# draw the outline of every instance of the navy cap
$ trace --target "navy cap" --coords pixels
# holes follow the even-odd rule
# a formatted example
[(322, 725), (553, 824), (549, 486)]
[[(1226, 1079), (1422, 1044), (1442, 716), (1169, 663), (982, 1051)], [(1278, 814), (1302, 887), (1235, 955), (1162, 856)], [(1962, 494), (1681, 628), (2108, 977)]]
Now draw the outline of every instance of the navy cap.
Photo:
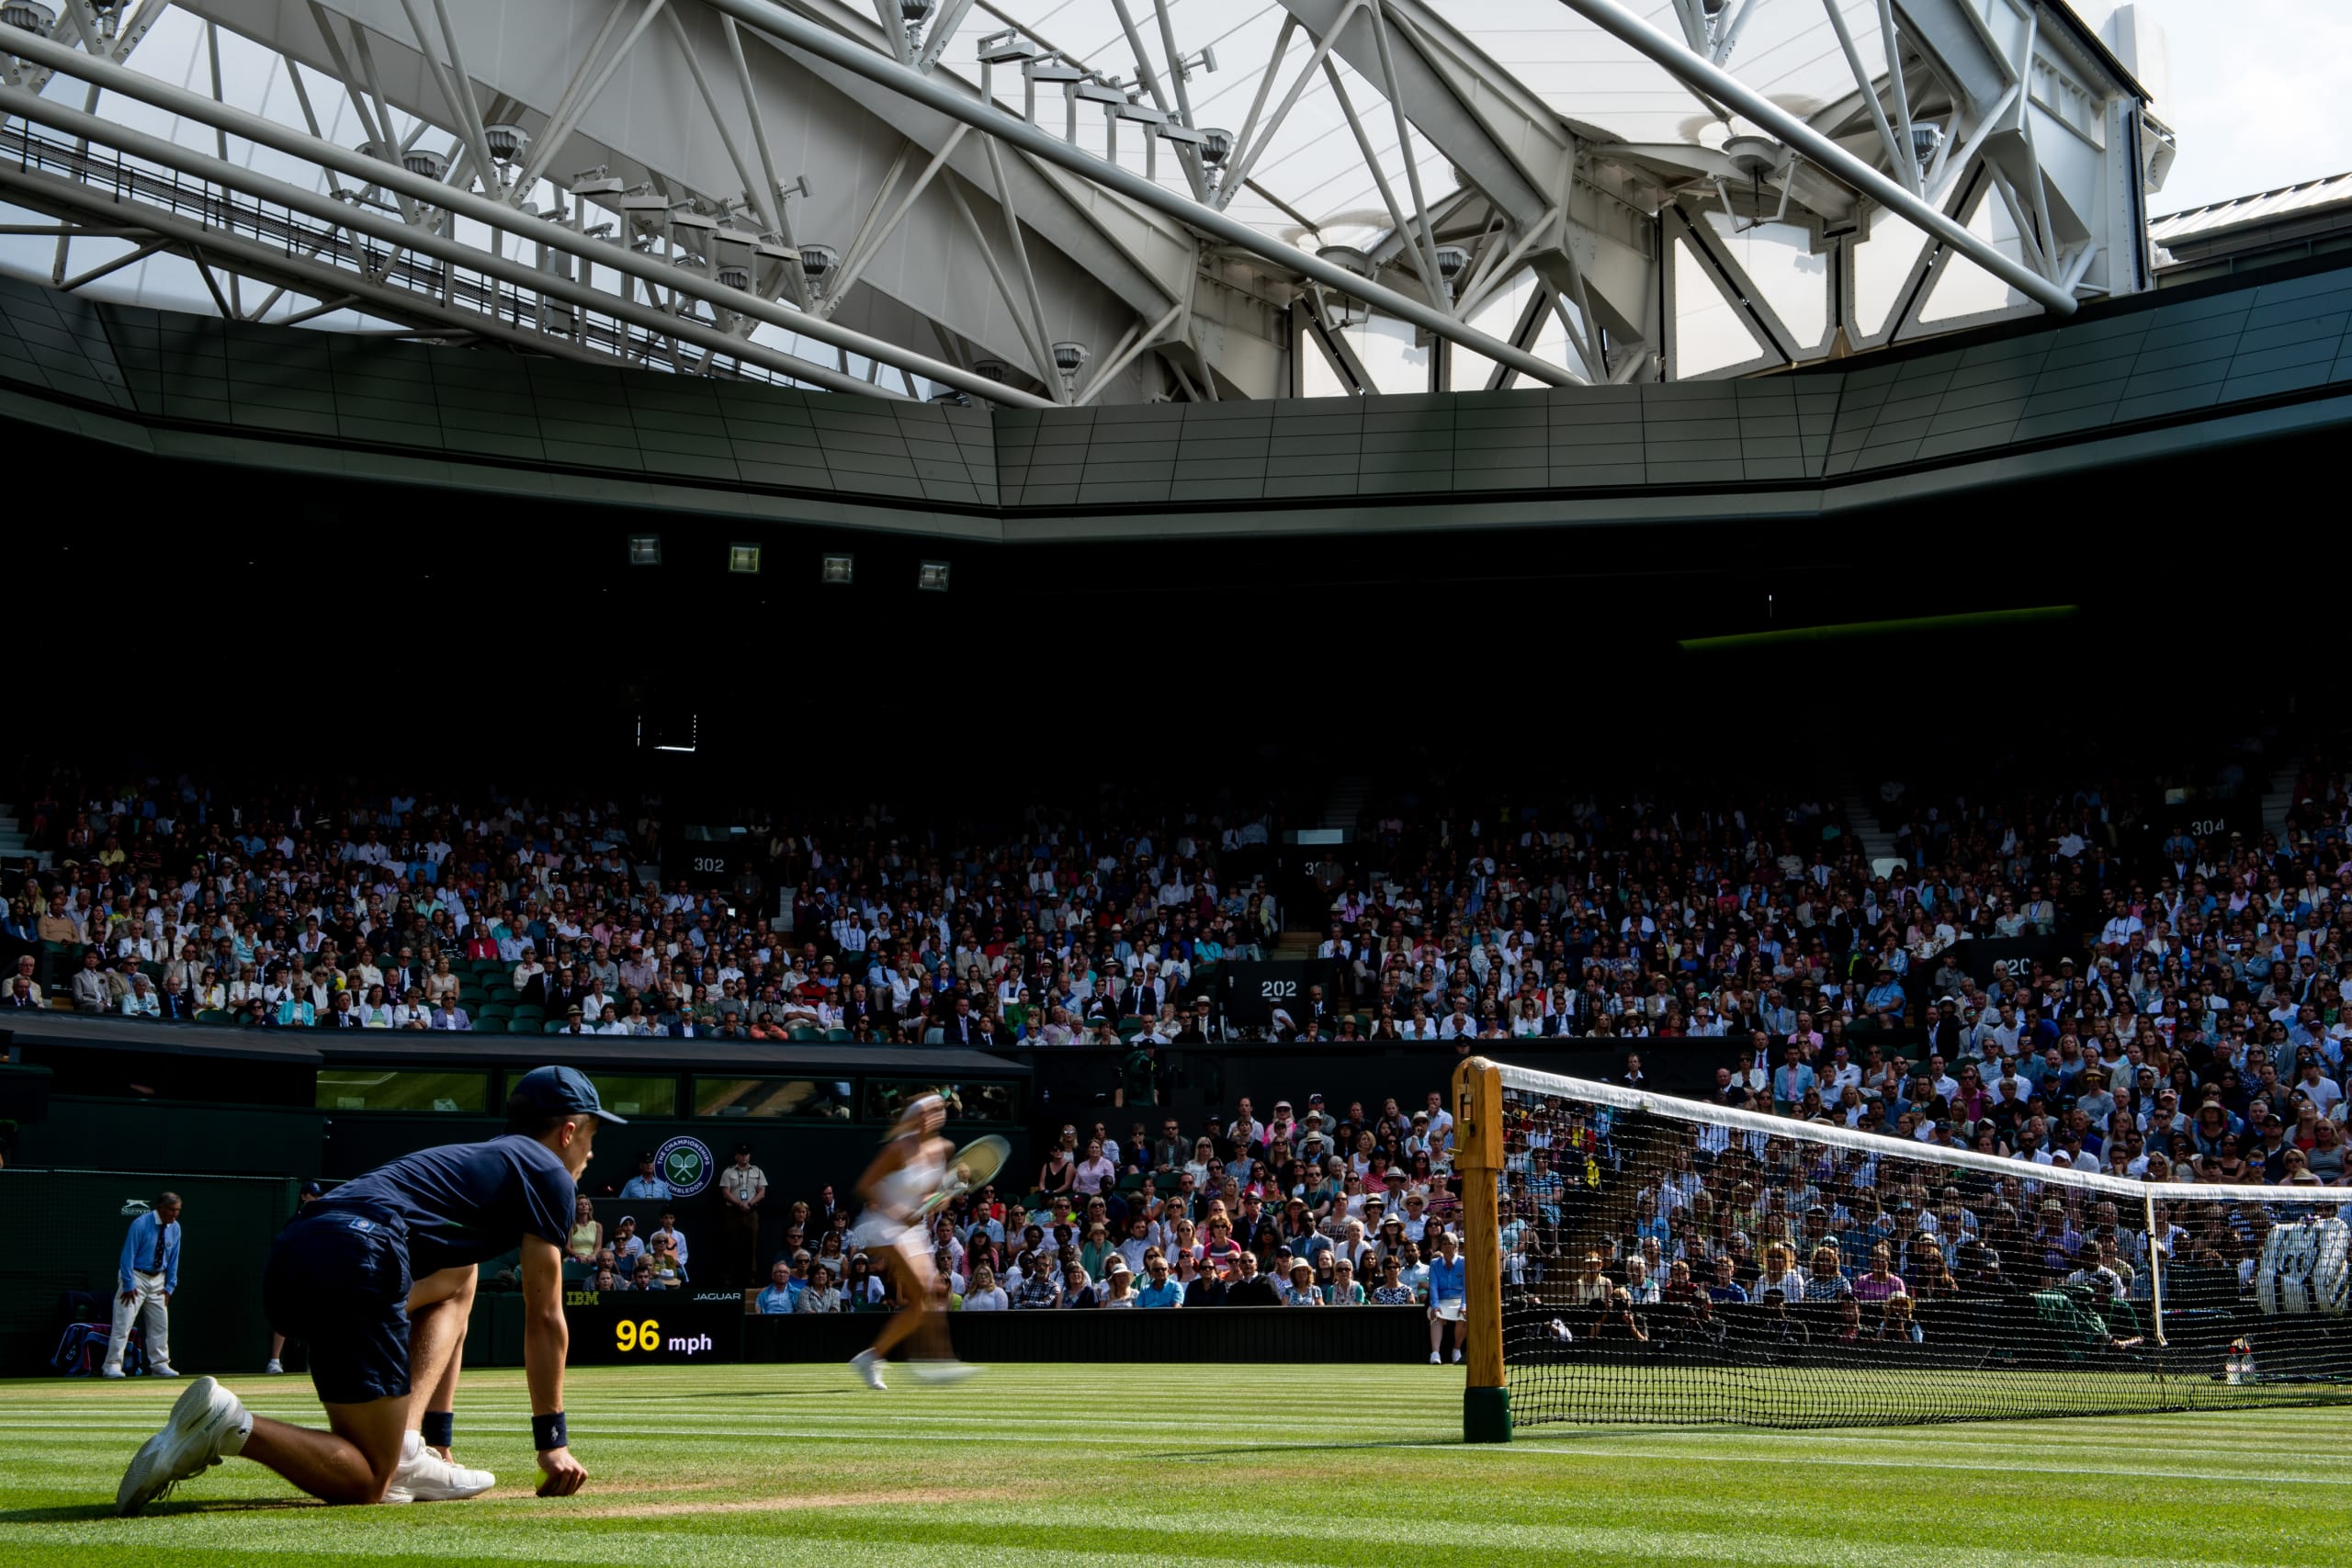
[(325, 1190), (320, 1182), (313, 1180), (305, 1182), (301, 1185), (300, 1191), (302, 1196), (313, 1198), (322, 1196)]
[(512, 1085), (509, 1100), (545, 1111), (584, 1113), (616, 1124), (626, 1124), (626, 1120), (603, 1109), (595, 1089), (586, 1077), (569, 1066), (550, 1066), (531, 1070)]

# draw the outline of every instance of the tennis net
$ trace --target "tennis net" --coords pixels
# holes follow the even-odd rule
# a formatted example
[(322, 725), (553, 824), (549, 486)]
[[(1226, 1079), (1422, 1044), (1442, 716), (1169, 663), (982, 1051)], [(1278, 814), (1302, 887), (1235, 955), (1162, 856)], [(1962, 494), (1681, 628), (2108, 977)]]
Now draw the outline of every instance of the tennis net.
[(1503, 1348), (1510, 1421), (1834, 1427), (2352, 1401), (2352, 1320), (2346, 1320), (2348, 1189), (2154, 1184), (1681, 1100), (1501, 1065), (1502, 1176), (1494, 1235), (1468, 1241), (1499, 1249)]

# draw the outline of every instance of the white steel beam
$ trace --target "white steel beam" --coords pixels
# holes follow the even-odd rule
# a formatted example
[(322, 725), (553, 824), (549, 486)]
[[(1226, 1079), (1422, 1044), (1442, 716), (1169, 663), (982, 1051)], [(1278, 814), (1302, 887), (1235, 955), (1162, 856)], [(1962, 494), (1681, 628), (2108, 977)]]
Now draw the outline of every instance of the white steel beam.
[(1720, 100), (1835, 175), (1973, 261), (2057, 315), (2072, 314), (2077, 305), (2073, 294), (2003, 253), (1873, 166), (1723, 69), (1651, 25), (1614, 0), (1560, 0), (1566, 6), (1698, 89)]
[[(944, 143), (956, 123), (870, 81), (766, 37), (729, 39), (722, 15), (695, 0), (668, 0), (690, 44), (665, 20), (648, 27), (599, 95), (580, 102), (647, 7), (645, 0), (504, 0), (450, 7), (480, 102), (532, 134), (532, 158), (561, 192), (573, 173), (601, 166), (625, 188), (643, 185), (707, 213), (749, 189), (763, 227), (788, 245), (824, 242), (845, 250), (885, 165), (904, 141), (919, 148), (909, 175)], [(1153, 320), (1185, 291), (1194, 248), (1180, 224), (1049, 166), (1017, 157), (1005, 162), (1052, 320), (1052, 335), (1105, 347), (1137, 315)], [(865, 260), (855, 288), (843, 291), (831, 318), (876, 338), (933, 351), (931, 322), (989, 353), (1018, 355), (1021, 344), (969, 252), (944, 187), (955, 174), (967, 197), (993, 183), (977, 142), (967, 138), (890, 239)], [(393, 0), (322, 0), (327, 9), (366, 29), (391, 106), (444, 125), (452, 123)], [(286, 24), (286, 0), (188, 0), (195, 11), (306, 62), (327, 60), (315, 32)], [(798, 9), (845, 41), (879, 55), (890, 48), (866, 0), (798, 0)], [(762, 278), (763, 290), (809, 309), (824, 298), (790, 272)], [(748, 185), (724, 146), (720, 118), (758, 181)], [(550, 206), (549, 189), (516, 180), (512, 199)], [(931, 74), (943, 86), (978, 99), (970, 83), (944, 68)], [(691, 79), (696, 60), (721, 104), (710, 111)], [(719, 79), (734, 66), (736, 92)], [(565, 145), (548, 149), (566, 123)]]
[(1914, 143), (1914, 128), (1901, 53), (1901, 40), (1893, 12), (1892, 0), (1878, 0), (1883, 54), (1886, 64), (1888, 81), (1896, 109), (1897, 131), (1895, 167), (1906, 172), (1908, 186), (1915, 195), (1921, 194), (1922, 183)]
[[(842, 373), (738, 337), (717, 327), (555, 276), (406, 224), (387, 211), (350, 206), (169, 141), (118, 128), (107, 140), (120, 151), (275, 206), (379, 240), (389, 248), (435, 258), (451, 284), (459, 266), (628, 323), (673, 344), (690, 342), (709, 356), (731, 356), (829, 389), (869, 396), (898, 397)], [(570, 357), (610, 358), (532, 328), (515, 326), (492, 314), (303, 258), (220, 227), (158, 209), (148, 221), (196, 263), (224, 318), (237, 320), (211, 274), (212, 257), (238, 261), (255, 275), (285, 276), (308, 294), (356, 293), (375, 313), (412, 317), (436, 333), (454, 330)], [(0, 160), (0, 187), (15, 198), (101, 213), (118, 214), (126, 201), (110, 188), (56, 175), (26, 171)], [(18, 89), (0, 88), (0, 105), (35, 108), (28, 118), (70, 130), (91, 118), (26, 97)]]
[[(1892, 169), (1907, 170), (1907, 152), (1900, 145), (1873, 81), (1863, 62), (1841, 10), (1840, 0), (1823, 0), (1827, 18), (1848, 62), (1858, 91), (1884, 147)], [(1920, 187), (1916, 180), (1911, 183), (1915, 191)]]
[[(581, 236), (549, 219), (530, 223), (503, 202), (412, 174), (399, 164), (379, 160), (31, 34), (25, 34), (11, 43), (22, 55), (66, 74), (367, 182), (497, 230), (516, 232), (665, 290), (680, 285), (678, 271), (658, 257), (637, 254), (626, 243), (607, 245)], [(880, 341), (811, 313), (796, 311), (712, 279), (695, 278), (692, 292), (714, 306), (980, 396), (1043, 407), (1050, 402), (1008, 390), (961, 367)], [(101, 145), (129, 146), (105, 121), (88, 121)], [(62, 124), (57, 107), (42, 99), (40, 119)], [(365, 208), (337, 204), (355, 222)], [(466, 260), (488, 254), (467, 246)], [(412, 243), (423, 232), (411, 225)]]
[(1574, 375), (1456, 321), (1446, 312), (1272, 238), (1249, 225), (1095, 156), (993, 105), (985, 105), (814, 25), (766, 0), (709, 0), (714, 7), (752, 27), (988, 133), (991, 139), (1075, 173), (1091, 182), (1168, 215), (1209, 236), (1283, 265), (1291, 270), (1513, 367), (1547, 385), (1574, 384)]
[(1348, 29), (1347, 0), (1282, 0), (1286, 12), (1317, 37), (1335, 39), (1335, 51), (1359, 74), (1388, 84), (1388, 93), (1418, 131), (1520, 229), (1532, 225), (1561, 198), (1570, 175), (1575, 145), (1561, 118), (1418, 0), (1382, 0), (1381, 16), (1392, 28)]

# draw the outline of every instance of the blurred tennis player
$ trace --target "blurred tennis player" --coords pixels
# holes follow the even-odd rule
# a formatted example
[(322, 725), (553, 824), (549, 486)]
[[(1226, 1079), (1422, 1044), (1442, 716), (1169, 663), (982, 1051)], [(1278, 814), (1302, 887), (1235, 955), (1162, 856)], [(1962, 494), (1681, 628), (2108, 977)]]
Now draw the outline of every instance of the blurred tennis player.
[(548, 1066), (528, 1072), (514, 1086), (505, 1134), (486, 1142), (424, 1149), (347, 1183), (309, 1204), (277, 1236), (264, 1273), (263, 1307), (274, 1329), (308, 1343), (312, 1378), (330, 1426), (326, 1432), (254, 1416), (211, 1378), (199, 1378), (177, 1399), (167, 1424), (137, 1452), (118, 1489), (118, 1511), (130, 1516), (227, 1456), (254, 1460), (327, 1503), (366, 1504), (470, 1498), (495, 1484), (492, 1473), (458, 1467), (450, 1458), (454, 1400), (479, 1264), (521, 1245), (527, 1380), (543, 1496), (577, 1492), (586, 1474), (569, 1450), (561, 1398), (568, 1334), (561, 1303), (562, 1248), (573, 1220), (576, 1180), (589, 1161), (596, 1122), (623, 1120), (603, 1111), (594, 1085), (572, 1068)]
[(912, 1337), (926, 1354), (910, 1363), (917, 1378), (933, 1382), (956, 1382), (978, 1370), (955, 1360), (944, 1313), (934, 1294), (934, 1273), (928, 1222), (938, 1207), (977, 1182), (990, 1179), (1002, 1160), (1003, 1139), (985, 1138), (951, 1156), (951, 1145), (941, 1135), (946, 1109), (939, 1095), (924, 1093), (908, 1104), (857, 1187), (867, 1204), (849, 1237), (852, 1246), (879, 1262), (891, 1278), (902, 1307), (887, 1319), (873, 1347), (854, 1358), (851, 1366), (871, 1388), (885, 1389), (882, 1366), (894, 1348)]

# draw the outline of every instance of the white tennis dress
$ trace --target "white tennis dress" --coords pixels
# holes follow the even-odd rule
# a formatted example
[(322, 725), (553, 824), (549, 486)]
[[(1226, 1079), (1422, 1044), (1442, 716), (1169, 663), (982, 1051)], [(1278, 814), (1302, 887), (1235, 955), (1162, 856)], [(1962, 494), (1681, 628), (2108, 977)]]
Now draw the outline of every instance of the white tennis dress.
[(895, 1247), (908, 1261), (930, 1261), (933, 1249), (927, 1229), (918, 1219), (922, 1206), (945, 1185), (945, 1164), (928, 1147), (928, 1141), (919, 1141), (916, 1154), (909, 1161), (882, 1179), (873, 1200), (852, 1229), (849, 1239), (854, 1247), (870, 1253), (882, 1247)]

